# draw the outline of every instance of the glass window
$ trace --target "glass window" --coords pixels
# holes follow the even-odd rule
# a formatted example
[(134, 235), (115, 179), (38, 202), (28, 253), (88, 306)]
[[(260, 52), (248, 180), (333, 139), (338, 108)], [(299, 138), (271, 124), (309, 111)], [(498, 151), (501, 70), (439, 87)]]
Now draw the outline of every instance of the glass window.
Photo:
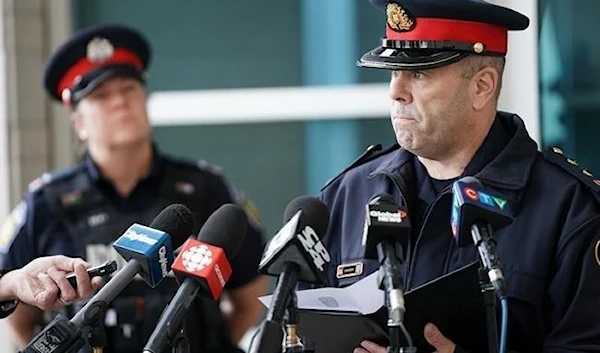
[(600, 42), (598, 36), (600, 25), (597, 15), (600, 11), (600, 0), (579, 0), (575, 1), (555, 0), (539, 0), (540, 44), (539, 52), (540, 70), (540, 85), (542, 140), (544, 147), (558, 145), (569, 155), (577, 158), (581, 166), (600, 174), (600, 160), (597, 156), (595, 143), (600, 129), (600, 59)]

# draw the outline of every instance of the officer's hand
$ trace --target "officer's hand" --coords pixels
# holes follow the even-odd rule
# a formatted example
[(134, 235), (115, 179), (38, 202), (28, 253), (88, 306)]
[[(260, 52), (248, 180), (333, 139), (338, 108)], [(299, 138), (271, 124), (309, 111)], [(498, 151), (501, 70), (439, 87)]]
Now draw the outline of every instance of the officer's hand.
[(455, 353), (456, 345), (450, 340), (444, 336), (434, 324), (428, 323), (424, 329), (424, 336), (428, 343), (436, 349), (436, 353)]
[[(43, 310), (56, 310), (76, 300), (89, 298), (97, 288), (101, 285), (102, 279), (98, 277), (91, 280), (86, 271), (90, 264), (80, 259), (70, 258), (61, 255), (39, 258), (34, 260), (22, 268), (5, 274), (1, 279), (2, 287), (7, 286), (9, 298), (15, 298), (25, 303), (36, 306)], [(71, 272), (75, 272), (77, 280), (77, 291), (72, 287), (65, 277)]]
[[(444, 336), (434, 324), (430, 323), (425, 326), (424, 331), (424, 336), (428, 343), (436, 349), (436, 353), (455, 353), (456, 345), (450, 340)], [(361, 347), (356, 348), (353, 353), (387, 353), (387, 348), (378, 345), (372, 342), (368, 341), (361, 342)]]
[(354, 349), (353, 353), (387, 353), (387, 348), (385, 347), (380, 346), (372, 342), (368, 341), (362, 341), (361, 343), (361, 347), (358, 347)]

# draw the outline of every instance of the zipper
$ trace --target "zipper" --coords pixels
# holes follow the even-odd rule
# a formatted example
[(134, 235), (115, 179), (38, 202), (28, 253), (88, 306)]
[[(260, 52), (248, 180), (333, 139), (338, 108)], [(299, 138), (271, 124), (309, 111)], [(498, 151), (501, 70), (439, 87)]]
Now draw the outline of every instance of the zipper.
[[(404, 279), (404, 287), (406, 291), (410, 289), (410, 285), (412, 284), (412, 278), (415, 260), (419, 243), (421, 238), (423, 234), (424, 226), (432, 211), (435, 204), (443, 197), (448, 194), (452, 187), (452, 185), (449, 185), (440, 192), (433, 201), (427, 208), (424, 216), (422, 221), (420, 225), (419, 234), (412, 250), (408, 255), (409, 257), (409, 263), (407, 271), (407, 275)], [(384, 175), (391, 180), (393, 184), (399, 192), (399, 193), (404, 200), (403, 201), (407, 204), (406, 200), (404, 197), (402, 190), (395, 177), (392, 172), (382, 171), (378, 173), (371, 176), (373, 177), (380, 174)]]
[(406, 290), (409, 290), (412, 283), (413, 272), (415, 264), (417, 253), (418, 246), (423, 234), (427, 221), (431, 214), (436, 203), (443, 197), (449, 194), (449, 190), (453, 187), (450, 185), (443, 189), (436, 197), (428, 206), (426, 210), (420, 226), (419, 234), (415, 243), (415, 245), (411, 255), (411, 259), (408, 270), (408, 274), (406, 282)]

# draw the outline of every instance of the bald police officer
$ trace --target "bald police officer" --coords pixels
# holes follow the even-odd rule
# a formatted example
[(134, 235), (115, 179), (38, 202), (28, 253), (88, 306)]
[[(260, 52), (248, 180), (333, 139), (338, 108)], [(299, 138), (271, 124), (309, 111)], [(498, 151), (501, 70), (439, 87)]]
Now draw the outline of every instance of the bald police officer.
[[(327, 280), (330, 286), (346, 286), (378, 269), (377, 261), (364, 259), (361, 242), (365, 207), (372, 197), (382, 192), (393, 194), (397, 203), (407, 208), (412, 226), (412, 234), (403, 269), (404, 290), (410, 290), (478, 260), (475, 247), (457, 248), (452, 236), (450, 218), (453, 182), (465, 176), (474, 176), (487, 187), (506, 197), (515, 222), (495, 233), (507, 288), (510, 307), (508, 350), (523, 352), (567, 352), (600, 351), (600, 260), (598, 255), (600, 240), (600, 181), (569, 159), (557, 147), (542, 155), (528, 134), (521, 118), (514, 114), (497, 111), (507, 47), (507, 31), (527, 29), (529, 19), (520, 13), (479, 0), (373, 0), (374, 4), (385, 11), (385, 36), (378, 47), (363, 55), (357, 64), (363, 67), (390, 70), (389, 96), (392, 101), (391, 120), (398, 144), (386, 150), (371, 149), (356, 163), (322, 188), (321, 198), (330, 210), (332, 217), (325, 240), (332, 258)], [(449, 332), (442, 332), (433, 324), (426, 325), (421, 332), (429, 345), (421, 350), (448, 353), (461, 349), (477, 352), (486, 352), (485, 337), (476, 337), (458, 322)], [(354, 353), (385, 353), (386, 349), (366, 340)], [(358, 262), (362, 264), (359, 271), (344, 271)]]

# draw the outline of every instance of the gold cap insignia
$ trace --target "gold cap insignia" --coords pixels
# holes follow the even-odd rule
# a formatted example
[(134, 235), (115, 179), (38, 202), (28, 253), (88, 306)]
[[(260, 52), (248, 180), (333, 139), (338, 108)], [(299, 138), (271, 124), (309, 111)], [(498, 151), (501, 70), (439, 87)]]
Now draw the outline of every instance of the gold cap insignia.
[(386, 10), (387, 18), (387, 22), (388, 26), (394, 30), (399, 31), (409, 31), (413, 29), (415, 24), (415, 20), (408, 14), (406, 10), (402, 8), (399, 4), (395, 3), (388, 3)]
[(87, 46), (87, 50), (86, 55), (88, 60), (92, 62), (100, 62), (105, 60), (111, 58), (114, 52), (114, 48), (110, 41), (105, 38), (96, 37), (90, 41)]

